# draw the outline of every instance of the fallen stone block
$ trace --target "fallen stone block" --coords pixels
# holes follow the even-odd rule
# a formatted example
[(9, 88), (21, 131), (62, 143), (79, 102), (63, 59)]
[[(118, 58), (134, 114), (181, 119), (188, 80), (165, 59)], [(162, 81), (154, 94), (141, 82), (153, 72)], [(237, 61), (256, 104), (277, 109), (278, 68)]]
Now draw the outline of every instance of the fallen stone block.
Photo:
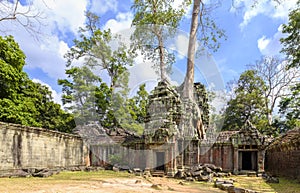
[(185, 180), (191, 182), (192, 182), (196, 180), (192, 177), (186, 177)]
[(51, 171), (43, 171), (36, 173), (31, 176), (37, 177), (40, 177), (45, 178), (53, 175), (53, 172)]
[(12, 178), (17, 177), (30, 177), (31, 175), (31, 174), (22, 170), (18, 170), (7, 176), (8, 177)]
[(232, 184), (221, 184), (220, 187), (221, 190), (229, 191), (227, 190), (231, 188), (234, 187)]
[(268, 183), (279, 183), (279, 179), (275, 177), (268, 177), (266, 181)]

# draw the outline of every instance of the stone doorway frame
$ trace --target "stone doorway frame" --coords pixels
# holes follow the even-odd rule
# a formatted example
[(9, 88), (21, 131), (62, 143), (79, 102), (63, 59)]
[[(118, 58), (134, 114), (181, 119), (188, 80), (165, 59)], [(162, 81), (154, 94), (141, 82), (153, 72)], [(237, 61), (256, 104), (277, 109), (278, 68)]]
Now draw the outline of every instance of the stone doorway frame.
[[(258, 171), (258, 151), (256, 150), (250, 150), (252, 149), (247, 150), (243, 149), (245, 150), (239, 150), (238, 153), (238, 170), (241, 171)], [(249, 160), (244, 160), (244, 159), (248, 159)]]

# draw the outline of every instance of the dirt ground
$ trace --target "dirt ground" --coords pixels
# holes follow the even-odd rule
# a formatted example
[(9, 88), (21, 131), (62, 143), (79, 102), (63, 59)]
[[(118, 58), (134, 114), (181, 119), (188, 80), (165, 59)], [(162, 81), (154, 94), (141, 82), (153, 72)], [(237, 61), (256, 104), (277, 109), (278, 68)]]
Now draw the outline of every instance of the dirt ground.
[(123, 177), (119, 178), (109, 178), (93, 177), (70, 179), (53, 179), (52, 177), (43, 179), (33, 178), (0, 178), (0, 192), (17, 193), (17, 192), (44, 193), (80, 193), (84, 192), (89, 193), (103, 193), (135, 193), (139, 192), (148, 193), (154, 193), (158, 192), (163, 193), (179, 193), (183, 192), (196, 193), (219, 193), (224, 192), (218, 189), (213, 188), (212, 184), (189, 183), (178, 180), (167, 178), (158, 177), (146, 179), (138, 176), (126, 178)]
[[(195, 193), (223, 193), (226, 192), (213, 187), (213, 183), (197, 182), (187, 182), (183, 180), (177, 180), (172, 178), (162, 177), (157, 177), (145, 178), (124, 172), (103, 171), (91, 172), (69, 172), (65, 171), (47, 178), (37, 178), (33, 177), (25, 178), (0, 178), (0, 193), (79, 193), (129, 193), (136, 193), (140, 192), (145, 193), (180, 193), (184, 192)], [(271, 193), (277, 192), (278, 193), (293, 193), (300, 192), (300, 182), (281, 178), (279, 184), (268, 184), (263, 179), (258, 177), (236, 176), (231, 176), (230, 178), (234, 179), (236, 187), (242, 187), (248, 189), (266, 193), (266, 192)]]

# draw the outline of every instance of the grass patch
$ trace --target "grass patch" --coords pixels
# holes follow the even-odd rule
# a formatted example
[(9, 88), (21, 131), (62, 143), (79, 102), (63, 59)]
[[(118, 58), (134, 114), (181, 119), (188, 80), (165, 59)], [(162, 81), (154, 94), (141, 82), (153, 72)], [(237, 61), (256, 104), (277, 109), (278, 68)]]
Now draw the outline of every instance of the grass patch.
[(80, 171), (70, 172), (68, 171), (62, 172), (58, 175), (54, 175), (46, 179), (53, 180), (89, 180), (97, 178), (101, 179), (112, 178), (127, 178), (134, 177), (134, 175), (124, 171), (125, 172), (116, 172), (109, 170), (99, 170), (101, 171), (93, 172), (88, 172)]
[(134, 177), (134, 175), (127, 172), (118, 172), (103, 170), (104, 171), (90, 172), (78, 171), (72, 172), (68, 171), (64, 171), (59, 174), (46, 178), (38, 178), (34, 177), (24, 178), (0, 178), (0, 192), (26, 192), (37, 191), (44, 187), (50, 187), (54, 185), (63, 185), (67, 184), (71, 186), (73, 185), (84, 184), (84, 182), (105, 182), (106, 179), (115, 178), (122, 178), (126, 179)]
[(297, 183), (297, 181), (290, 180), (282, 178), (279, 178), (280, 183), (279, 184), (271, 183), (266, 183), (261, 177), (257, 177), (237, 176), (232, 176), (229, 178), (236, 180), (234, 184), (235, 187), (238, 187), (265, 193), (296, 193), (300, 192), (300, 183)]
[(300, 191), (300, 182), (295, 180), (290, 180), (283, 178), (279, 178), (279, 182), (281, 183), (277, 184), (269, 184), (276, 192), (281, 193), (299, 193)]

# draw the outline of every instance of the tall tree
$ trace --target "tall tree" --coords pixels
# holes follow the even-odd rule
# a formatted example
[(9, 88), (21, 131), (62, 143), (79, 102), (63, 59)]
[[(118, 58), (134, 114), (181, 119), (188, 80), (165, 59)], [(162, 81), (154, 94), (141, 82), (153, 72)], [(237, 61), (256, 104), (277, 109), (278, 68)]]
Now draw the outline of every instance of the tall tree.
[[(195, 105), (196, 102), (194, 98), (194, 71), (196, 52), (197, 41), (197, 37), (200, 37), (200, 40), (203, 47), (199, 49), (204, 49), (204, 47), (214, 50), (217, 50), (219, 46), (217, 39), (224, 37), (224, 31), (219, 29), (212, 18), (210, 17), (207, 4), (205, 4), (203, 0), (193, 0), (193, 7), (189, 39), (188, 45), (187, 66), (186, 74), (183, 85), (183, 91), (182, 96), (187, 103), (185, 109), (186, 113), (190, 115), (186, 116), (189, 117), (185, 122), (183, 127), (194, 127), (196, 130), (201, 131), (203, 137), (205, 138), (205, 132), (206, 128), (203, 127), (201, 111), (197, 105)], [(190, 112), (191, 106), (196, 109), (192, 110), (196, 113)], [(191, 117), (197, 117), (193, 121)], [(196, 125), (192, 123), (196, 123)]]
[(217, 26), (210, 14), (211, 10), (210, 5), (206, 4), (203, 0), (193, 0), (193, 6), (191, 24), (189, 38), (188, 47), (187, 64), (186, 77), (185, 75), (184, 85), (183, 96), (193, 101), (193, 95), (194, 73), (194, 69), (196, 53), (197, 52), (196, 48), (197, 40), (198, 36), (203, 47), (199, 49), (207, 48), (211, 50), (215, 51), (219, 48), (220, 44), (217, 40), (225, 36), (224, 31)]
[(259, 130), (264, 131), (265, 127), (264, 127), (266, 120), (265, 111), (266, 111), (265, 107), (264, 94), (266, 87), (263, 80), (257, 75), (255, 71), (251, 70), (248, 70), (242, 73), (238, 81), (237, 86), (235, 90), (235, 98), (233, 98), (228, 102), (227, 107), (225, 111), (225, 118), (223, 128), (223, 130), (239, 130), (244, 124), (248, 120), (258, 127)]
[[(80, 28), (80, 38), (74, 40), (74, 45), (66, 55), (67, 61), (67, 70), (66, 72), (71, 80), (59, 80), (59, 84), (63, 85), (64, 99), (65, 102), (76, 104), (73, 108), (73, 112), (80, 112), (76, 117), (81, 124), (85, 124), (89, 121), (98, 121), (106, 127), (111, 128), (119, 126), (120, 120), (117, 120), (122, 109), (116, 110), (115, 106), (125, 104), (125, 99), (121, 101), (120, 94), (127, 94), (128, 84), (128, 75), (127, 67), (131, 66), (133, 62), (133, 56), (131, 53), (123, 43), (118, 41), (118, 36), (111, 34), (110, 30), (101, 30), (99, 26), (99, 17), (92, 13), (88, 12), (86, 14), (86, 25), (84, 28)], [(109, 80), (105, 82), (100, 79), (99, 74), (96, 74), (97, 70), (106, 72), (109, 78)], [(84, 58), (84, 62), (80, 68), (74, 62), (80, 58)]]
[(283, 48), (282, 50), (286, 55), (288, 60), (290, 61), (289, 65), (290, 69), (292, 67), (300, 67), (300, 17), (300, 1), (298, 1), (295, 9), (290, 12), (289, 15), (289, 20), (288, 24), (284, 24), (282, 32), (287, 34), (287, 37), (281, 39), (281, 43), (283, 44)]
[[(300, 63), (300, 5), (300, 1), (298, 1), (296, 6), (294, 10), (289, 13), (289, 20), (288, 24), (284, 24), (282, 32), (287, 34), (287, 37), (280, 39), (283, 46), (282, 52), (285, 53), (289, 62), (288, 68), (293, 70), (299, 71)], [(291, 87), (291, 96), (288, 96), (283, 99), (280, 104), (280, 110), (281, 114), (285, 116), (285, 129), (291, 129), (300, 125), (300, 113), (299, 111), (300, 99), (299, 95), (300, 91), (300, 87), (299, 78), (297, 79), (298, 83), (296, 85)]]
[(280, 113), (285, 116), (285, 124), (284, 122), (285, 127), (283, 128), (284, 132), (286, 130), (295, 128), (300, 126), (300, 108), (299, 110), (300, 102), (300, 83), (296, 84), (298, 85), (292, 87), (291, 90), (292, 94), (290, 95), (292, 96), (286, 97), (280, 102)]
[(90, 121), (95, 121), (96, 111), (97, 113), (97, 108), (95, 104), (96, 98), (95, 99), (97, 88), (103, 81), (97, 76), (86, 66), (80, 67), (73, 67), (66, 70), (66, 73), (71, 80), (66, 79), (62, 80), (58, 80), (58, 84), (63, 86), (63, 94), (62, 98), (63, 104), (71, 104), (67, 107), (69, 111), (71, 111), (75, 117), (78, 124)]
[(173, 6), (174, 0), (135, 0), (132, 9), (134, 12), (134, 18), (131, 24), (136, 27), (133, 37), (132, 36), (134, 50), (140, 50), (145, 57), (145, 59), (150, 59), (157, 66), (159, 66), (160, 79), (163, 81), (167, 80), (167, 69), (173, 64), (175, 59), (174, 54), (170, 53), (165, 46), (165, 42), (168, 37), (172, 36), (172, 31), (176, 30), (188, 4), (191, 2), (185, 0), (180, 7), (176, 8)]
[[(74, 40), (74, 45), (71, 49), (65, 56), (67, 60), (67, 67), (71, 67), (73, 63), (80, 58), (84, 58), (86, 65), (93, 69), (99, 70), (98, 69), (106, 71), (110, 79), (109, 84), (111, 89), (121, 86), (122, 82), (119, 78), (121, 74), (126, 73), (127, 67), (132, 65), (134, 56), (125, 45), (119, 40), (117, 35), (113, 35), (110, 30), (100, 30), (100, 18), (96, 15), (90, 12), (86, 12), (86, 23), (85, 27), (79, 29), (80, 38)], [(115, 48), (111, 47), (114, 42), (117, 46)]]
[(287, 61), (281, 59), (277, 57), (271, 56), (265, 56), (258, 61), (254, 64), (249, 65), (250, 69), (254, 70), (259, 77), (264, 81), (266, 86), (266, 90), (264, 90), (265, 105), (268, 121), (270, 127), (273, 123), (274, 108), (276, 107), (277, 103), (281, 98), (286, 96), (288, 92), (289, 87), (295, 84), (300, 75), (298, 71), (294, 69), (287, 69)]

